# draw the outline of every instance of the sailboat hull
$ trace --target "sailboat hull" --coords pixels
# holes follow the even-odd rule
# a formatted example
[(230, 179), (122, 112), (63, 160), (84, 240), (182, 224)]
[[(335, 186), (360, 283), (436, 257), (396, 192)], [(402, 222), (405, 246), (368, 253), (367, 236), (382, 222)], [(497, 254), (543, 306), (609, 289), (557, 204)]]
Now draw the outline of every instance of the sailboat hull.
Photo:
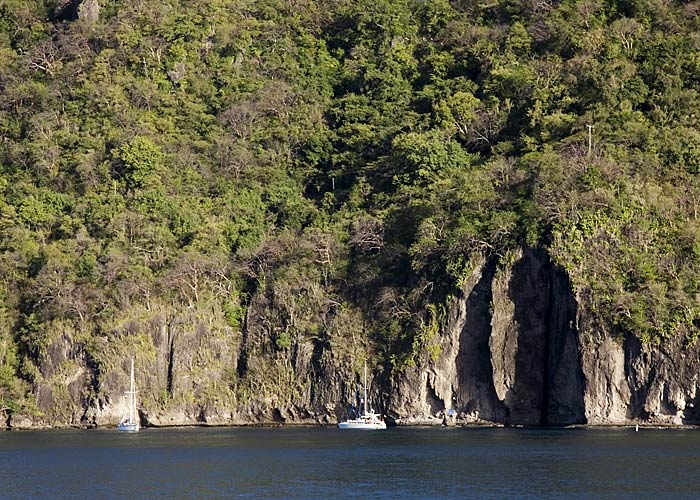
[(123, 422), (118, 424), (117, 428), (119, 431), (128, 432), (138, 432), (140, 427), (138, 423), (130, 422)]
[(134, 358), (131, 359), (130, 384), (130, 390), (125, 392), (129, 400), (129, 414), (120, 421), (117, 427), (118, 431), (131, 432), (137, 432), (139, 429), (139, 424), (137, 420), (135, 411), (136, 409), (136, 397), (137, 391), (135, 390), (134, 369)]

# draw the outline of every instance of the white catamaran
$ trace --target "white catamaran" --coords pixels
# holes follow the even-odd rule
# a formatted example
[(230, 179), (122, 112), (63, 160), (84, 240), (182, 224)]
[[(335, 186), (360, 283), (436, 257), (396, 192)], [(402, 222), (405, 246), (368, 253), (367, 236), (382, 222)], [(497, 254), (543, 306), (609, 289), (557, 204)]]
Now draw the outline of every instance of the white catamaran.
[(138, 431), (140, 427), (135, 415), (136, 405), (136, 394), (134, 376), (134, 361), (132, 357), (131, 362), (130, 390), (125, 392), (129, 399), (129, 415), (120, 421), (117, 428), (119, 431), (136, 432)]
[(386, 429), (386, 423), (381, 418), (380, 414), (368, 411), (367, 402), (367, 368), (365, 363), (364, 370), (364, 400), (363, 413), (357, 418), (353, 419), (349, 419), (338, 424), (339, 429), (350, 429), (373, 430)]

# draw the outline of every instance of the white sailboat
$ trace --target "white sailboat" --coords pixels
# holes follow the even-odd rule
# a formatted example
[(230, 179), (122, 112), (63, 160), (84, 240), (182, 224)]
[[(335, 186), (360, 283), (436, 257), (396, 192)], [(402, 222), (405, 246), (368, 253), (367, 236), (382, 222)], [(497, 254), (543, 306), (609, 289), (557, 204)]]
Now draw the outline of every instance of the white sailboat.
[(380, 414), (368, 411), (367, 402), (367, 368), (365, 363), (364, 370), (364, 386), (363, 413), (357, 418), (353, 419), (349, 419), (338, 424), (339, 429), (381, 430), (379, 429), (386, 429), (386, 423), (381, 418)]
[(136, 394), (134, 376), (134, 361), (132, 357), (131, 362), (130, 390), (125, 392), (129, 399), (129, 415), (123, 418), (119, 423), (117, 427), (118, 431), (137, 432), (140, 428), (138, 420), (136, 418)]

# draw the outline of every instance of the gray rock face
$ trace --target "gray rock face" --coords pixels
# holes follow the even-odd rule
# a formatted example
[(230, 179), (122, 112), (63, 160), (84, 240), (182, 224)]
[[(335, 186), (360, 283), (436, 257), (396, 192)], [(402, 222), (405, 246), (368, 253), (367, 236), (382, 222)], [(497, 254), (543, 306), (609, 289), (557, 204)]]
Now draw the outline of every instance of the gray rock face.
[(698, 409), (698, 375), (700, 371), (700, 351), (697, 345), (684, 345), (683, 339), (669, 339), (661, 346), (643, 345), (635, 337), (628, 337), (622, 343), (608, 339), (596, 340), (590, 339), (582, 348), (586, 386), (585, 396), (587, 416), (590, 423), (611, 424), (646, 423), (654, 425), (696, 425), (700, 423), (700, 413)]
[(494, 261), (481, 261), (464, 284), (452, 307), (449, 320), (440, 335), (441, 357), (435, 361), (427, 360), (402, 376), (392, 389), (390, 413), (400, 423), (451, 423), (522, 425), (627, 425), (636, 423), (656, 425), (700, 424), (700, 393), (698, 389), (700, 366), (700, 345), (685, 345), (683, 338), (669, 339), (662, 346), (641, 344), (634, 336), (620, 341), (594, 328), (586, 310), (581, 309), (565, 272), (552, 264), (547, 254), (539, 250), (526, 249), (513, 256), (512, 264), (498, 267)]
[[(472, 273), (467, 277), (449, 309), (449, 316), (433, 342), (432, 357), (427, 351), (414, 366), (401, 373), (370, 373), (370, 404), (400, 424), (566, 425), (575, 424), (613, 425), (636, 424), (671, 425), (700, 424), (700, 346), (680, 338), (668, 339), (661, 345), (641, 344), (634, 336), (619, 340), (593, 326), (583, 299), (576, 296), (564, 271), (556, 267), (543, 250), (525, 249), (513, 254), (506, 264), (491, 259), (474, 260)], [(149, 310), (148, 321), (124, 323), (108, 336), (93, 338), (88, 348), (68, 330), (54, 331), (37, 363), (34, 384), (38, 413), (6, 416), (6, 426), (18, 427), (115, 425), (126, 409), (123, 394), (128, 382), (128, 359), (135, 352), (142, 424), (156, 425), (332, 424), (347, 416), (349, 405), (355, 401), (359, 360), (364, 359), (355, 347), (357, 312), (335, 309), (326, 316), (327, 330), (311, 338), (297, 338), (288, 349), (273, 343), (276, 319), (265, 315), (270, 309), (262, 296), (254, 297), (242, 335), (226, 326), (223, 317), (191, 309), (173, 318), (171, 310)]]
[[(407, 413), (409, 422), (417, 416), (423, 421), (453, 414), (457, 422), (515, 425), (563, 425), (585, 422), (583, 395), (584, 378), (582, 373), (576, 328), (576, 304), (564, 273), (555, 269), (544, 252), (527, 250), (517, 254), (514, 265), (498, 269), (495, 261), (483, 262), (466, 282), (452, 307), (450, 318), (441, 338), (442, 354), (439, 360), (408, 374), (395, 389), (402, 413)], [(426, 395), (409, 402), (405, 396), (412, 391)], [(423, 373), (423, 380), (419, 380), (417, 373)]]
[[(508, 307), (494, 307), (494, 326), (492, 333), (492, 353), (498, 357), (513, 360), (509, 364), (500, 366), (493, 373), (497, 380), (502, 377), (501, 373), (508, 373), (509, 384), (499, 384), (499, 392), (508, 410), (508, 423), (523, 425), (564, 425), (584, 422), (583, 398), (583, 378), (578, 351), (578, 335), (574, 325), (576, 321), (576, 303), (572, 295), (566, 275), (554, 267), (545, 253), (541, 251), (525, 250), (518, 258), (511, 270), (506, 270), (507, 280), (507, 293), (500, 292), (497, 301), (509, 303)], [(498, 319), (495, 312), (502, 309), (513, 312)], [(504, 323), (506, 328), (496, 328), (495, 326)], [(506, 286), (504, 282), (499, 288), (504, 290)]]

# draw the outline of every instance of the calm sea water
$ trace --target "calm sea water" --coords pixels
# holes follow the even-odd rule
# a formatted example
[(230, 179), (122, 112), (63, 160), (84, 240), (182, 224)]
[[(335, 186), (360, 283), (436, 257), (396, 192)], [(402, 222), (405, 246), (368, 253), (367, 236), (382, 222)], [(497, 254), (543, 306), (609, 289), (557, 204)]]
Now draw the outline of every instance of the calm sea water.
[(700, 431), (676, 430), (488, 429), (440, 428), (393, 428), (378, 432), (344, 431), (333, 428), (190, 428), (182, 429), (146, 429), (135, 435), (106, 430), (74, 431), (20, 431), (0, 432), (0, 499), (50, 498), (55, 499), (188, 499), (205, 498), (374, 499), (545, 498), (696, 498), (700, 497)]

